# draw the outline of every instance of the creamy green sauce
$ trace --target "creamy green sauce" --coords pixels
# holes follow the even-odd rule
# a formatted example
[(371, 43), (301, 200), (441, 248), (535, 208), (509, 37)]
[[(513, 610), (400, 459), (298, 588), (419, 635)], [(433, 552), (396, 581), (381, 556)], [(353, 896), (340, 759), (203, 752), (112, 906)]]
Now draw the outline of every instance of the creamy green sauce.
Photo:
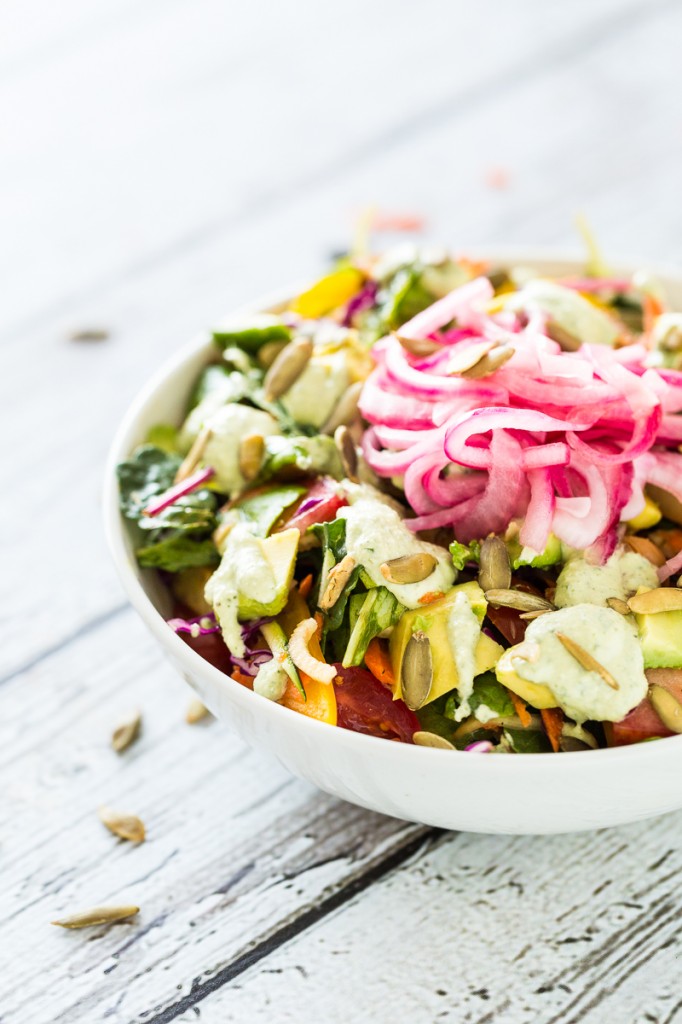
[[(420, 599), (428, 594), (448, 591), (455, 581), (455, 572), (449, 552), (439, 546), (421, 541), (406, 527), (401, 517), (395, 509), (382, 501), (366, 496), (371, 490), (363, 485), (347, 491), (351, 505), (338, 510), (337, 517), (346, 519), (346, 548), (357, 564), (361, 564), (375, 583), (385, 587), (407, 608), (413, 609), (421, 607)], [(437, 559), (437, 565), (431, 574), (422, 582), (407, 584), (397, 584), (388, 582), (381, 573), (380, 566), (393, 558), (427, 551)]]
[(242, 657), (245, 649), (238, 618), (240, 596), (245, 602), (250, 600), (266, 604), (276, 599), (277, 585), (271, 565), (264, 556), (257, 540), (251, 533), (247, 524), (237, 523), (229, 533), (220, 564), (205, 586), (205, 598), (213, 608), (226, 644), (231, 652), (238, 657)]
[(630, 597), (641, 587), (657, 587), (659, 583), (655, 567), (646, 559), (634, 552), (620, 549), (615, 552), (603, 566), (591, 565), (578, 555), (569, 559), (558, 577), (555, 600), (557, 607), (562, 608), (584, 603), (607, 607), (607, 598), (617, 598), (624, 601)]
[(481, 703), (474, 711), (474, 718), (483, 724), (499, 718), (499, 714), (486, 705)]
[(461, 721), (471, 714), (469, 699), (473, 691), (475, 671), (475, 654), (481, 631), (481, 625), (478, 618), (473, 611), (465, 592), (459, 592), (454, 599), (447, 623), (448, 639), (457, 671), (457, 689), (461, 702), (455, 713), (455, 721)]
[[(531, 659), (514, 656), (514, 647), (504, 657), (510, 657), (515, 672), (523, 679), (548, 686), (567, 715), (579, 723), (587, 720), (619, 721), (647, 695), (647, 682), (643, 666), (643, 658), (636, 628), (630, 619), (610, 609), (588, 604), (578, 604), (558, 611), (545, 614), (532, 621), (528, 627), (522, 649), (533, 652)], [(618, 690), (612, 689), (598, 673), (584, 669), (556, 636), (557, 631), (571, 638), (596, 659), (611, 675), (618, 684)]]
[(518, 294), (510, 298), (508, 306), (512, 308), (531, 310), (537, 309), (554, 321), (566, 332), (581, 342), (593, 344), (612, 346), (620, 334), (620, 329), (611, 317), (588, 301), (577, 292), (549, 280), (537, 278), (527, 283)]
[(283, 696), (287, 686), (288, 676), (276, 658), (261, 665), (254, 680), (254, 692), (273, 701), (278, 701)]
[(299, 423), (313, 426), (319, 429), (328, 419), (340, 398), (349, 386), (349, 377), (346, 356), (343, 351), (330, 354), (313, 356), (302, 373), (282, 398), (282, 403), (291, 416)]
[(258, 434), (264, 437), (281, 434), (281, 430), (276, 420), (266, 412), (242, 404), (228, 403), (217, 410), (206, 420), (205, 425), (213, 431), (202, 457), (202, 463), (207, 466), (211, 466), (217, 471), (213, 481), (221, 492), (230, 495), (237, 493), (244, 488), (246, 481), (239, 468), (239, 449), (242, 438), (252, 434)]
[(244, 388), (242, 375), (236, 372), (220, 379), (220, 383), (199, 403), (190, 411), (178, 435), (178, 444), (181, 451), (186, 453), (194, 442), (205, 423), (214, 413), (229, 402), (235, 401), (242, 397)]

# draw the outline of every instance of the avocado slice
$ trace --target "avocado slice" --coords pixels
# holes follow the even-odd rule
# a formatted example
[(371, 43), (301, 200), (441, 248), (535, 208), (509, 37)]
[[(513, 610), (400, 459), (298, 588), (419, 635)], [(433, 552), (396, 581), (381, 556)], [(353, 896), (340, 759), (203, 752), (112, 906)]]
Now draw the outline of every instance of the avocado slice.
[(644, 661), (644, 668), (682, 668), (682, 609), (651, 614), (635, 614)]
[[(473, 612), (482, 624), (488, 606), (483, 591), (476, 582), (469, 582), (455, 587), (442, 597), (421, 609), (417, 609), (406, 612), (395, 627), (390, 640), (390, 652), (395, 680), (394, 699), (402, 698), (401, 669), (404, 653), (412, 634), (418, 631), (424, 632), (430, 640), (433, 669), (433, 679), (431, 689), (425, 702), (427, 704), (456, 687), (458, 683), (458, 672), (448, 636), (448, 620), (458, 593), (466, 594)], [(475, 676), (494, 667), (504, 649), (485, 634), (481, 632), (475, 652)]]
[(258, 537), (256, 541), (263, 559), (268, 563), (275, 582), (274, 594), (271, 600), (263, 603), (257, 596), (239, 590), (238, 612), (240, 620), (249, 620), (278, 614), (284, 607), (287, 601), (289, 589), (292, 582), (300, 535), (298, 529), (290, 529), (263, 539)]
[(544, 551), (533, 557), (528, 557), (529, 549), (525, 549), (517, 538), (507, 541), (507, 546), (512, 568), (516, 570), (522, 566), (529, 566), (537, 568), (541, 568), (553, 565), (562, 561), (562, 549), (561, 542), (554, 534), (550, 534)]

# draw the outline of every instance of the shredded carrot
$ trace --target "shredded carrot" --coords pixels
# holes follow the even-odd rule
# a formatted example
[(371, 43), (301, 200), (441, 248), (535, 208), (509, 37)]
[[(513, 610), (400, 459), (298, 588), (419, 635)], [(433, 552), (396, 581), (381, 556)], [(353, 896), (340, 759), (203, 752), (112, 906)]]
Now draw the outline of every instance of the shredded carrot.
[(234, 667), (231, 676), (234, 680), (250, 689), (253, 689), (253, 678), (242, 672), (238, 667)]
[(654, 296), (648, 292), (644, 294), (643, 303), (644, 321), (645, 333), (649, 334), (653, 328), (656, 318), (664, 312), (664, 305)]
[(366, 666), (379, 682), (392, 690), (395, 686), (395, 679), (392, 667), (390, 656), (385, 644), (376, 637), (370, 641), (364, 658)]
[(312, 587), (313, 579), (312, 574), (308, 574), (299, 584), (299, 593), (303, 599), (306, 599), (308, 596)]
[(523, 728), (527, 728), (531, 724), (532, 720), (531, 714), (528, 711), (525, 704), (521, 698), (511, 690), (508, 690), (517, 715), (522, 723)]
[(323, 631), (324, 623), (324, 617), (321, 612), (317, 611), (314, 616), (315, 621), (317, 625), (316, 635), (319, 641), (321, 640)]
[(426, 605), (430, 604), (438, 600), (445, 595), (441, 592), (428, 592), (419, 599), (419, 604)]
[(542, 721), (554, 752), (558, 752), (560, 748), (560, 740), (562, 732), (563, 722), (564, 717), (562, 711), (558, 708), (548, 708), (540, 710)]

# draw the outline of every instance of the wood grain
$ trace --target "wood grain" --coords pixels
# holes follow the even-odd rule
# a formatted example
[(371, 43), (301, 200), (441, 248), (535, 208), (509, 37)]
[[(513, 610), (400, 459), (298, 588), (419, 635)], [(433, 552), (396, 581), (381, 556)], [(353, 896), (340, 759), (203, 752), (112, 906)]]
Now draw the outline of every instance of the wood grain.
[[(222, 5), (213, 0), (6, 2), (0, 11), (0, 257), (3, 364), (0, 385), (8, 465), (0, 525), (4, 540), (0, 620), (4, 624), (0, 681), (0, 1016), (1, 1024), (319, 1021), (406, 1019), (420, 1021), (670, 1024), (680, 1019), (680, 815), (598, 834), (551, 838), (444, 835), (340, 804), (300, 783), (214, 722), (184, 723), (187, 694), (125, 603), (104, 548), (99, 519), (100, 478), (108, 440), (133, 394), (162, 358), (233, 305), (314, 273), (330, 251), (347, 242), (354, 213), (369, 203), (426, 214), (430, 238), (454, 243), (574, 243), (572, 216), (584, 208), (609, 253), (682, 259), (679, 194), (682, 106), (676, 72), (682, 35), (682, 10), (672, 0), (578, 0), (566, 5), (426, 1), (417, 8), (352, 0), (339, 12), (305, 0), (289, 5)], [(140, 902), (138, 920), (90, 933), (62, 933), (47, 922), (78, 907), (122, 899)], [(96, 819), (103, 802), (141, 815), (149, 840), (137, 849), (115, 840)], [(107, 746), (112, 723), (133, 704), (145, 712), (143, 737), (121, 758)], [(91, 325), (110, 329), (107, 342), (69, 343), (69, 331)]]

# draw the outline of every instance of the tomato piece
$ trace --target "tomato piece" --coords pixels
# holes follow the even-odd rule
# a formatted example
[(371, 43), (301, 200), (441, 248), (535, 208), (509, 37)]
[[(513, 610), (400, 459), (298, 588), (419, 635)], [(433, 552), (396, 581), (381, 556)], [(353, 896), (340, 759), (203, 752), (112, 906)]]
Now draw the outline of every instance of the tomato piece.
[(422, 728), (417, 717), (402, 700), (393, 700), (391, 692), (384, 686), (367, 670), (359, 667), (344, 668), (339, 664), (334, 664), (342, 683), (334, 683), (338, 713), (337, 723), (340, 727), (372, 736), (391, 739), (397, 738), (404, 742), (411, 743), (413, 734)]
[(313, 524), (329, 522), (335, 518), (338, 509), (348, 504), (346, 498), (338, 492), (338, 483), (329, 477), (322, 477), (315, 482), (290, 515), (284, 517), (277, 529), (278, 532), (284, 529), (297, 528), (302, 537)]
[(648, 697), (626, 715), (624, 719), (619, 722), (604, 722), (604, 730), (608, 746), (616, 746), (627, 745), (657, 738), (672, 736), (674, 734), (662, 723)]

